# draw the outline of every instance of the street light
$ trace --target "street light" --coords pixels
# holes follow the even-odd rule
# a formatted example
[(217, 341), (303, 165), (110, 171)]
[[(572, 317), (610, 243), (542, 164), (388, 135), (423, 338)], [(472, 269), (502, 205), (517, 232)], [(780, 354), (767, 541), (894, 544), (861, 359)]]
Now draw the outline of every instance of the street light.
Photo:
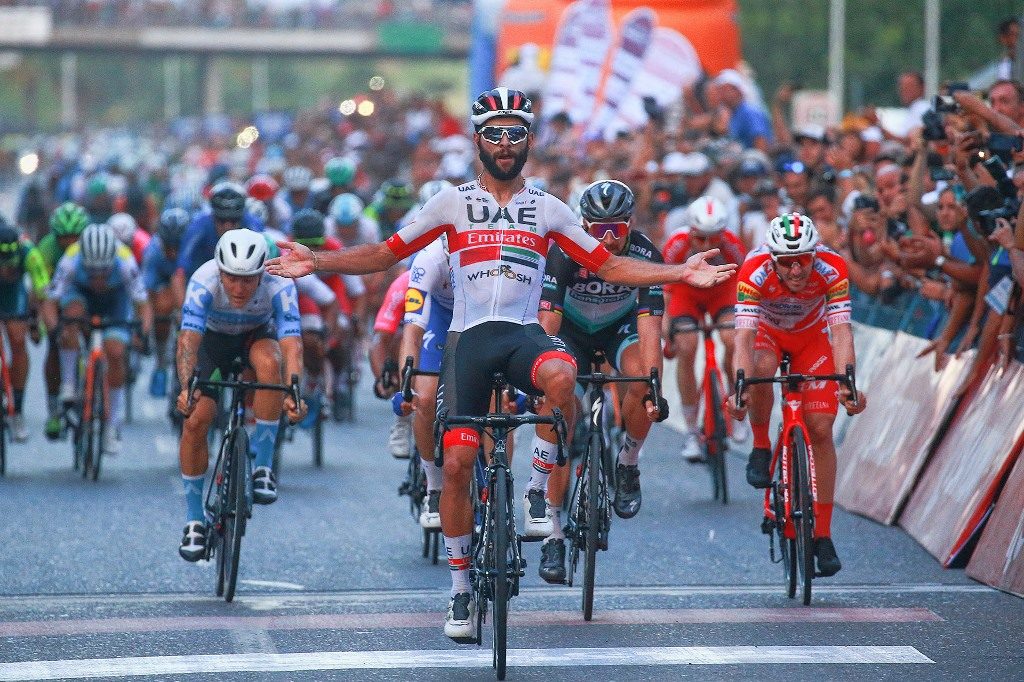
[(373, 114), (375, 107), (374, 103), (370, 100), (365, 100), (359, 103), (357, 111), (362, 116), (367, 117)]

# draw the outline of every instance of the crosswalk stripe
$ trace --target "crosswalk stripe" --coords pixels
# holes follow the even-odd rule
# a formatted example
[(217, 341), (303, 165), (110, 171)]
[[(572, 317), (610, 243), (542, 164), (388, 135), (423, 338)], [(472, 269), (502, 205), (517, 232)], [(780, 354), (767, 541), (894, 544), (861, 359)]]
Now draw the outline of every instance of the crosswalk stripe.
[[(40, 680), (249, 672), (269, 673), (326, 670), (430, 668), (490, 668), (492, 652), (474, 648), (457, 650), (351, 651), (274, 654), (226, 654), (39, 661), (0, 664), (0, 680)], [(507, 652), (510, 667), (546, 667), (690, 665), (839, 664), (924, 664), (935, 663), (912, 646), (730, 646), (726, 647), (626, 647), (618, 648), (514, 649)]]
[[(376, 613), (370, 614), (328, 614), (253, 616), (212, 616), (138, 617), (0, 622), (0, 637), (27, 637), (138, 632), (163, 632), (209, 630), (262, 630), (427, 628), (438, 627), (442, 619), (441, 612)], [(831, 623), (891, 623), (936, 622), (944, 620), (927, 608), (837, 608), (823, 607), (802, 609), (782, 608), (748, 608), (632, 609), (595, 611), (592, 625), (679, 624)], [(516, 626), (585, 626), (579, 611), (512, 611), (509, 622)]]

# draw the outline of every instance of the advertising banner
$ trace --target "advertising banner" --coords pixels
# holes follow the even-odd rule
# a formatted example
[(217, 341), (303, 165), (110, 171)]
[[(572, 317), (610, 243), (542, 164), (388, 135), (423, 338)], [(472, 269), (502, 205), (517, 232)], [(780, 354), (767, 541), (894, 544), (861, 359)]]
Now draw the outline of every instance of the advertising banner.
[[(898, 522), (945, 566), (951, 565), (984, 522), (1000, 485), (1018, 455), (1024, 426), (1024, 366), (1015, 362), (1004, 372), (997, 367), (991, 367), (977, 391), (958, 415), (937, 449), (915, 488)], [(918, 399), (926, 393), (918, 391)]]
[[(850, 420), (844, 439), (838, 449), (836, 502), (848, 510), (886, 524), (892, 523), (915, 483), (928, 455), (931, 442), (947, 414), (968, 366), (967, 356), (951, 360), (941, 373), (935, 373), (930, 358), (915, 359), (915, 355), (929, 342), (906, 334), (875, 330), (879, 337), (890, 339), (887, 348), (872, 363), (873, 369), (868, 394), (868, 409)], [(866, 365), (858, 347), (858, 368)]]
[(996, 588), (1024, 597), (1024, 458), (1019, 458), (999, 496), (995, 506), (967, 567), (967, 575)]

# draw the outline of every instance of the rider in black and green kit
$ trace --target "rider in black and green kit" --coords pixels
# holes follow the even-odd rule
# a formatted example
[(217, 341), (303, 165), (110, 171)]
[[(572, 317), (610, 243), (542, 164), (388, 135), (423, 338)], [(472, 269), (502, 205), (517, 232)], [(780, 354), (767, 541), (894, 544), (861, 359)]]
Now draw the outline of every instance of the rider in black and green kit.
[[(12, 389), (15, 415), (11, 427), (14, 441), (25, 442), (28, 436), (22, 411), (29, 362), (26, 344), (26, 336), (29, 331), (29, 314), (43, 298), (50, 279), (41, 252), (29, 241), (21, 237), (16, 229), (0, 217), (0, 323), (5, 326), (11, 353), (9, 370)], [(38, 341), (38, 326), (33, 333), (34, 340)], [(26, 287), (26, 273), (31, 286)]]
[[(72, 202), (66, 202), (55, 209), (50, 218), (50, 232), (40, 240), (37, 248), (42, 256), (48, 276), (52, 277), (57, 263), (71, 245), (75, 243), (90, 221), (88, 213), (80, 206)], [(45, 374), (47, 397), (48, 417), (45, 428), (47, 438), (52, 440), (58, 438), (61, 430), (59, 392), (61, 375), (57, 343), (49, 336), (45, 365)]]

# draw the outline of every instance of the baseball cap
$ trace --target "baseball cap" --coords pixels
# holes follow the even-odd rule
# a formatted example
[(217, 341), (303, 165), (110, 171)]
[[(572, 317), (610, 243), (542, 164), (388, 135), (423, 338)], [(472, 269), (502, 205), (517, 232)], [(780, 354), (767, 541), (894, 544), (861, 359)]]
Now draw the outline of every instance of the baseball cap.
[(742, 92), (746, 86), (746, 80), (734, 69), (729, 68), (722, 70), (712, 81), (715, 86), (726, 85), (731, 85), (737, 88)]
[(803, 139), (809, 139), (818, 142), (826, 142), (826, 131), (823, 126), (816, 124), (805, 124), (794, 129), (794, 140), (798, 142)]
[(699, 152), (686, 153), (678, 152), (672, 152), (665, 156), (662, 162), (662, 171), (667, 174), (680, 175), (699, 175), (708, 171), (711, 167), (710, 159), (704, 154)]

